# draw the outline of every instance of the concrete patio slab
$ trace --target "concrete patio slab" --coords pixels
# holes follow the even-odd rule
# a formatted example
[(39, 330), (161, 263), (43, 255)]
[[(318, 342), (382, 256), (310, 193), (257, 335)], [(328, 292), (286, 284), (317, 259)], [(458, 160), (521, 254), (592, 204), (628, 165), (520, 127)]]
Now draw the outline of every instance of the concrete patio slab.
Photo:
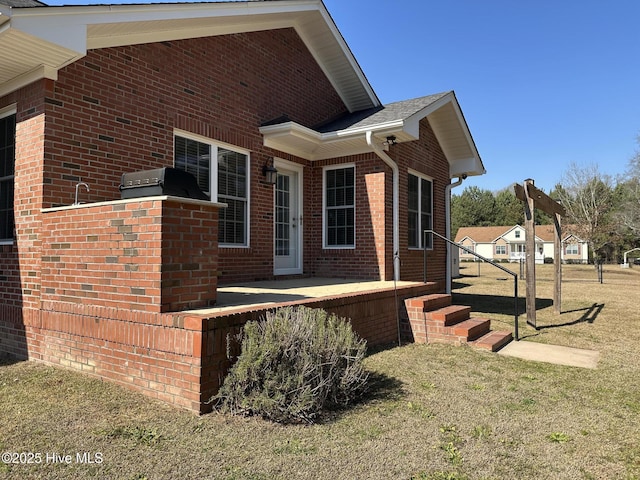
[(515, 341), (510, 343), (500, 350), (498, 354), (519, 358), (526, 360), (544, 362), (555, 364), (585, 368), (596, 369), (600, 354), (598, 351), (588, 350), (556, 345), (551, 345), (525, 341)]
[(275, 305), (287, 302), (340, 295), (421, 285), (421, 282), (398, 281), (366, 281), (338, 278), (313, 277), (268, 281), (251, 282), (240, 284), (219, 285), (217, 289), (217, 301), (214, 307), (189, 311), (184, 313), (212, 314), (241, 307), (246, 308)]

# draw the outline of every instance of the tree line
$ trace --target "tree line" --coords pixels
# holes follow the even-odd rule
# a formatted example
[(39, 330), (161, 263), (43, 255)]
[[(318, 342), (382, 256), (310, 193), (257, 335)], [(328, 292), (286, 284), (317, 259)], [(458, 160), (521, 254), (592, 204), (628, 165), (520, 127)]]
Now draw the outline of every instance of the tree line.
[[(562, 218), (562, 224), (570, 227), (571, 232), (589, 244), (590, 261), (621, 263), (624, 252), (640, 247), (640, 151), (629, 162), (624, 174), (615, 178), (601, 173), (597, 165), (581, 166), (573, 163), (563, 175), (561, 180), (547, 195), (563, 204), (567, 215)], [(524, 225), (524, 204), (516, 198), (512, 186), (496, 193), (470, 185), (460, 195), (452, 194), (451, 207), (452, 237), (462, 226), (501, 226)], [(538, 209), (535, 213), (536, 224), (553, 224), (553, 218)], [(640, 251), (636, 251), (634, 256), (639, 256)]]

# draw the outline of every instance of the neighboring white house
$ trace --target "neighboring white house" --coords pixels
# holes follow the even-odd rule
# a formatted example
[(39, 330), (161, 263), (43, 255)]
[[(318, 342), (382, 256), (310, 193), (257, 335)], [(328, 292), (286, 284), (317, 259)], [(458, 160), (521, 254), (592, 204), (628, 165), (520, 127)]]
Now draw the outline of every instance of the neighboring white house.
[[(458, 230), (455, 241), (474, 252), (489, 259), (501, 261), (517, 262), (525, 257), (525, 228), (519, 225), (510, 226), (462, 227)], [(563, 233), (561, 258), (563, 262), (588, 263), (588, 244), (571, 233)], [(536, 263), (543, 263), (545, 258), (554, 258), (554, 225), (539, 225), (535, 227), (536, 236), (535, 241), (535, 253)], [(477, 260), (474, 256), (459, 248), (459, 261)]]

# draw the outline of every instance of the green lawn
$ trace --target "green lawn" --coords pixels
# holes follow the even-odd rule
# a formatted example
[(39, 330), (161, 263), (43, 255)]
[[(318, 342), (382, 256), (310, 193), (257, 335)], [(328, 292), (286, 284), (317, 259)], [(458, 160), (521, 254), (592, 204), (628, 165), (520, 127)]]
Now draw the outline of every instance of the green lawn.
[[(387, 479), (640, 479), (640, 312), (640, 268), (626, 270), (607, 265), (601, 285), (592, 266), (565, 266), (564, 273), (562, 315), (554, 315), (550, 300), (553, 286), (551, 265), (538, 266), (538, 331), (526, 326), (524, 313), (520, 318), (521, 341), (543, 342), (601, 351), (598, 369), (592, 370), (529, 362), (463, 347), (412, 345), (378, 351), (365, 360), (376, 382), (368, 399), (350, 410), (329, 415), (318, 425), (279, 426), (256, 418), (239, 418), (215, 413), (201, 417), (172, 408), (106, 382), (61, 369), (29, 362), (9, 363), (0, 366), (0, 452), (32, 453), (17, 459), (41, 462), (29, 465), (0, 463), (0, 478), (110, 479)], [(512, 280), (504, 280), (505, 273), (483, 266), (479, 278), (476, 265), (462, 264), (462, 277), (456, 280), (456, 300), (467, 302), (476, 312), (493, 319), (494, 328), (513, 329)], [(524, 296), (524, 281), (519, 288)]]

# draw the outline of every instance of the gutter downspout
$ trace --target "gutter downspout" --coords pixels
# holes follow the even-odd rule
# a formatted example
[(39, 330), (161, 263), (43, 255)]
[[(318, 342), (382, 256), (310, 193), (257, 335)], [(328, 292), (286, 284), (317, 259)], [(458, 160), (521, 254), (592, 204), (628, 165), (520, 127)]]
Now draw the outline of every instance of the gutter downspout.
[[(445, 237), (451, 241), (451, 218), (450, 220), (451, 212), (451, 189), (461, 185), (463, 180), (467, 178), (467, 174), (462, 174), (457, 181), (449, 184), (445, 186), (445, 216), (446, 224)], [(452, 257), (451, 253), (452, 245), (447, 242), (446, 269), (446, 293), (451, 295), (452, 273), (451, 261)]]
[(366, 132), (366, 140), (368, 145), (392, 170), (392, 176), (393, 188), (392, 199), (393, 207), (392, 205), (393, 241), (393, 254), (394, 276), (394, 281), (399, 281), (400, 277), (399, 239), (399, 168), (395, 161), (378, 145), (374, 143), (373, 134), (370, 130)]

